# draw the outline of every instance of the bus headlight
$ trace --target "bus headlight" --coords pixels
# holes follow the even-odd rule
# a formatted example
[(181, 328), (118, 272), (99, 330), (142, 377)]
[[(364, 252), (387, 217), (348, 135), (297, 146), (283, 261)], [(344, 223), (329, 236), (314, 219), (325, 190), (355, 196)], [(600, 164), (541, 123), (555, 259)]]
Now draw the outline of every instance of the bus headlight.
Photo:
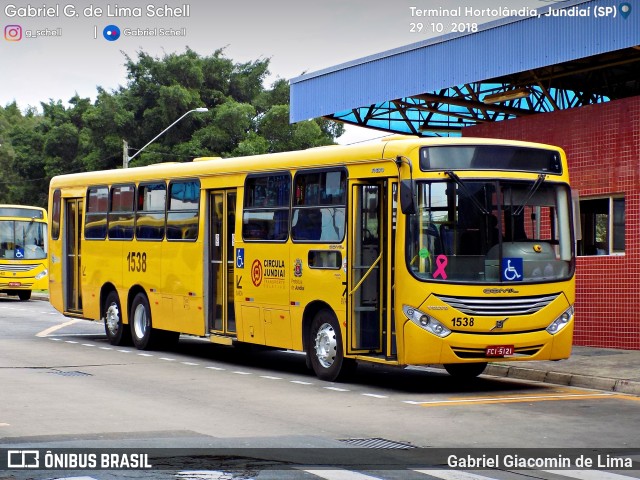
[(439, 321), (432, 317), (424, 313), (419, 310), (407, 305), (403, 305), (403, 312), (407, 318), (417, 325), (429, 332), (439, 337), (443, 338), (449, 335), (451, 331)]
[(48, 272), (46, 268), (45, 270), (44, 270), (35, 276), (35, 279), (38, 280), (46, 276)]
[(574, 307), (572, 306), (566, 310), (557, 318), (546, 328), (547, 332), (554, 335), (564, 328), (573, 318), (574, 314)]

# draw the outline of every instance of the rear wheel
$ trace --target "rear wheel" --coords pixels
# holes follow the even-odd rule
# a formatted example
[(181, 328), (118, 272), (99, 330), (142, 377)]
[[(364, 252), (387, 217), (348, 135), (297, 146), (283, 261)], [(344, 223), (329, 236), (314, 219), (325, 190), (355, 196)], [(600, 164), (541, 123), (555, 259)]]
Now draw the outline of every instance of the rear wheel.
[(20, 301), (28, 301), (31, 297), (31, 291), (19, 291), (18, 294)]
[(343, 378), (355, 370), (356, 363), (353, 359), (344, 359), (341, 335), (338, 322), (334, 314), (328, 310), (322, 310), (317, 313), (312, 322), (308, 347), (307, 355), (313, 369), (318, 378), (328, 381), (333, 381)]
[(110, 344), (118, 346), (132, 343), (131, 342), (131, 331), (122, 321), (122, 311), (118, 295), (115, 291), (111, 291), (106, 298), (103, 307), (103, 315), (106, 335)]
[(469, 379), (474, 378), (482, 374), (485, 369), (487, 365), (486, 361), (481, 363), (455, 364), (445, 364), (444, 367), (449, 374), (454, 377), (464, 379)]
[(152, 348), (154, 339), (154, 330), (152, 327), (152, 322), (150, 309), (148, 300), (145, 294), (139, 292), (132, 301), (130, 320), (131, 334), (134, 344), (138, 349), (145, 350)]

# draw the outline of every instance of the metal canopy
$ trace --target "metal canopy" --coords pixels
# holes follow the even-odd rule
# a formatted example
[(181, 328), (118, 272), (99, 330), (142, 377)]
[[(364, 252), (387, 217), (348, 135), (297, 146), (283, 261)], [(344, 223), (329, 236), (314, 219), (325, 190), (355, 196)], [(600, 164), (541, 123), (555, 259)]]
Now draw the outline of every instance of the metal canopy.
[[(517, 20), (502, 20), (488, 24), (478, 33), (460, 36), (451, 35), (387, 52), (337, 67), (299, 77), (291, 81), (291, 122), (318, 116), (388, 132), (430, 136), (459, 135), (462, 128), (480, 123), (504, 120), (526, 115), (582, 106), (640, 94), (640, 11), (625, 18), (600, 18), (593, 16), (597, 7), (620, 7), (618, 1), (592, 1), (563, 2), (563, 11), (572, 8), (590, 12), (591, 17), (535, 17)], [(381, 96), (381, 100), (359, 103)]]

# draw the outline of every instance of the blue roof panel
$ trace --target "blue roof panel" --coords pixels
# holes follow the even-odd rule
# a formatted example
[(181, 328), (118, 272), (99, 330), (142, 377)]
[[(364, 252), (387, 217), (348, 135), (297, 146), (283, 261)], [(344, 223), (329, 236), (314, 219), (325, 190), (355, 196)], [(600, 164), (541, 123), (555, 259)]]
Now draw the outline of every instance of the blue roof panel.
[[(291, 79), (291, 106), (290, 121), (294, 122), (446, 88), (485, 80), (640, 45), (640, 12), (634, 12), (624, 19), (619, 13), (620, 0), (575, 0), (561, 3), (563, 12), (577, 11), (588, 12), (589, 16), (548, 16), (504, 19), (480, 25), (478, 32), (470, 34), (451, 34), (399, 48)], [(599, 8), (616, 8), (616, 18), (595, 16)], [(539, 12), (546, 12), (548, 7), (557, 8), (558, 4), (547, 4)]]

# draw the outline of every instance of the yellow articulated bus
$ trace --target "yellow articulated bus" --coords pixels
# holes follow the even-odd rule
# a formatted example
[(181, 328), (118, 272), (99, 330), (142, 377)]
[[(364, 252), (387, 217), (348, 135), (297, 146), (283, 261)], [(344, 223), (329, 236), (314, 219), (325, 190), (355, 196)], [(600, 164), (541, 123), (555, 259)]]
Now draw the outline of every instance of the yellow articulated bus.
[(47, 245), (48, 241), (47, 226), (47, 212), (44, 208), (18, 205), (0, 205), (0, 293), (18, 296), (21, 301), (26, 301), (30, 299), (32, 290), (48, 290), (47, 257)]
[(350, 371), (358, 360), (393, 365), (444, 364), (451, 375), (478, 376), (489, 361), (565, 359), (570, 355), (573, 329), (575, 255), (571, 195), (565, 155), (561, 149), (547, 145), (482, 139), (425, 139), (404, 137), (355, 146), (337, 146), (241, 158), (202, 158), (190, 163), (162, 164), (138, 168), (55, 176), (50, 185), (50, 301), (65, 316), (104, 321), (107, 339), (116, 345), (132, 339), (137, 348), (149, 349), (187, 334), (209, 338), (213, 342), (231, 345), (240, 342), (307, 352), (307, 362), (320, 378), (331, 381)]

